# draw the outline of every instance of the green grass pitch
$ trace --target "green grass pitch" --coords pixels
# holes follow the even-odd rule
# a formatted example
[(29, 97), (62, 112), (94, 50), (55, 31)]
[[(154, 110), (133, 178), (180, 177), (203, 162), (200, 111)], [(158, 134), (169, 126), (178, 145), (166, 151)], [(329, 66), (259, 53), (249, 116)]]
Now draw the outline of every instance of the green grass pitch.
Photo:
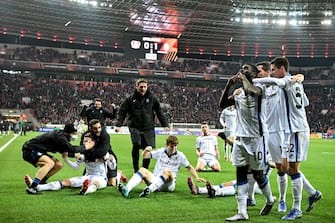
[[(19, 136), (0, 153), (0, 222), (99, 222), (153, 222), (157, 223), (166, 222), (224, 222), (224, 219), (236, 213), (237, 204), (234, 196), (209, 199), (205, 195), (194, 196), (190, 194), (186, 181), (189, 174), (186, 168), (182, 168), (179, 173), (175, 193), (154, 193), (145, 198), (137, 197), (145, 185), (141, 184), (131, 192), (128, 199), (123, 198), (115, 187), (109, 187), (87, 196), (78, 195), (79, 189), (65, 189), (58, 191), (45, 191), (42, 195), (36, 196), (26, 194), (25, 189), (24, 176), (27, 172), (33, 177), (37, 169), (22, 159), (21, 147), (25, 140), (38, 134), (30, 131), (26, 136)], [(302, 163), (301, 169), (314, 186), (323, 193), (323, 198), (310, 213), (303, 212), (303, 218), (294, 221), (297, 222), (335, 222), (335, 182), (334, 178), (335, 160), (335, 140), (311, 139), (308, 160)], [(111, 135), (111, 142), (119, 160), (119, 169), (123, 171), (129, 179), (132, 175), (130, 135)], [(282, 214), (276, 211), (277, 207), (267, 216), (260, 216), (259, 212), (265, 202), (263, 195), (256, 195), (257, 205), (249, 208), (249, 222), (281, 222)], [(222, 172), (218, 173), (210, 172), (199, 173), (201, 177), (211, 180), (215, 184), (235, 178), (234, 168), (223, 159), (222, 143), (220, 139), (220, 145)], [(194, 167), (196, 163), (195, 146), (195, 136), (179, 136), (179, 149), (184, 152)], [(82, 174), (81, 170), (73, 170), (65, 165), (64, 169), (52, 177), (48, 182)], [(270, 178), (273, 194), (277, 196), (276, 173), (273, 171)], [(4, 146), (14, 135), (0, 136), (0, 147)], [(162, 147), (165, 143), (166, 136), (157, 136), (157, 147)], [(288, 209), (290, 209), (292, 202), (290, 184), (290, 179), (287, 197)], [(306, 210), (308, 195), (303, 191), (302, 211)], [(150, 169), (155, 165), (151, 162)], [(60, 154), (54, 154), (60, 159)]]

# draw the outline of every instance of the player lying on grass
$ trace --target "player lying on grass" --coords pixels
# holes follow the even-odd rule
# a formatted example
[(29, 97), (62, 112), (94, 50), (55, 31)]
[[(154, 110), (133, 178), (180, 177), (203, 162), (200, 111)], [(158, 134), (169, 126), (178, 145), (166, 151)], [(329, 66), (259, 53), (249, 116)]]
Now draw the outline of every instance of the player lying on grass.
[(224, 182), (218, 185), (212, 185), (210, 181), (207, 181), (205, 187), (196, 186), (191, 177), (188, 177), (187, 182), (191, 192), (194, 195), (203, 194), (207, 194), (209, 198), (213, 198), (216, 196), (228, 196), (235, 195), (236, 193), (236, 180), (228, 181), (229, 182)]
[(181, 151), (177, 150), (178, 140), (176, 136), (169, 136), (166, 141), (166, 147), (159, 149), (153, 151), (151, 147), (146, 147), (143, 153), (143, 158), (153, 158), (157, 160), (153, 173), (147, 169), (142, 167), (131, 177), (127, 185), (119, 184), (119, 190), (122, 195), (126, 198), (129, 196), (129, 192), (144, 180), (148, 184), (140, 195), (140, 197), (144, 197), (153, 192), (159, 191), (168, 192), (174, 191), (176, 184), (177, 175), (181, 166), (186, 167), (191, 174), (197, 181), (201, 182), (205, 182), (205, 180), (199, 177), (197, 173), (186, 157)]

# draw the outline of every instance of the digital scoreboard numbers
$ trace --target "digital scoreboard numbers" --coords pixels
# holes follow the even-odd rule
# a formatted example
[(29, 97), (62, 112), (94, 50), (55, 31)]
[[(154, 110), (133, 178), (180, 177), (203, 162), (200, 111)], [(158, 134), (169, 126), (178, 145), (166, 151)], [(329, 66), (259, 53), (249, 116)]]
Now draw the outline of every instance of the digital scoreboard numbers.
[(128, 36), (127, 41), (126, 54), (130, 54), (132, 56), (142, 58), (149, 60), (160, 60), (175, 61), (177, 60), (178, 44), (178, 39), (176, 38), (154, 37), (144, 36)]

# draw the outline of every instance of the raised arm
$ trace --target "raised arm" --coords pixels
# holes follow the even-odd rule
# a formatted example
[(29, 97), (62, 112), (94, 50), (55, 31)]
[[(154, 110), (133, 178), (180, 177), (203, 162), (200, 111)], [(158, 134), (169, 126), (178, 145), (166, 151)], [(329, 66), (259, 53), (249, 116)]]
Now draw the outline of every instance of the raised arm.
[(282, 78), (266, 77), (262, 78), (257, 78), (253, 79), (253, 83), (255, 84), (258, 83), (268, 85), (276, 85), (283, 88), (286, 84), (284, 79)]
[(76, 161), (75, 162), (68, 159), (67, 151), (66, 153), (65, 151), (62, 155), (63, 159), (67, 165), (68, 164), (71, 168), (75, 169), (79, 169), (84, 160), (84, 155), (82, 154), (77, 154), (75, 155), (76, 159)]
[(304, 80), (304, 75), (299, 73), (300, 74), (292, 75), (290, 79), (292, 81), (300, 82), (301, 84)]
[(233, 97), (230, 97), (229, 92), (230, 92), (233, 85), (239, 82), (237, 75), (233, 75), (228, 81), (222, 93), (219, 103), (220, 108), (223, 109), (230, 106), (235, 104)]
[(246, 93), (248, 94), (257, 96), (261, 94), (262, 93), (260, 88), (253, 85), (247, 78), (244, 74), (239, 73), (238, 76), (238, 78), (242, 81), (243, 87)]

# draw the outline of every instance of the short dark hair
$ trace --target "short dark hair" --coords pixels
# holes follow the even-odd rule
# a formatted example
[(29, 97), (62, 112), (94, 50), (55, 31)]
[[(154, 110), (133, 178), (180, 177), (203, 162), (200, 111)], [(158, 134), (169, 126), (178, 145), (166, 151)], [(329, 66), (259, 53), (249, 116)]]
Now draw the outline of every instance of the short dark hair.
[(168, 137), (166, 141), (167, 146), (168, 144), (172, 144), (177, 145), (178, 144), (178, 140), (176, 136), (171, 135), (169, 136)]
[(147, 83), (149, 82), (145, 79), (143, 78), (141, 78), (136, 81), (136, 86), (137, 86), (141, 83)]
[(102, 99), (100, 98), (95, 98), (94, 101), (97, 101), (102, 102)]
[(262, 69), (265, 71), (271, 71), (271, 63), (267, 61), (264, 61), (256, 63), (256, 66), (262, 66)]
[(98, 123), (101, 123), (100, 120), (96, 119), (93, 119), (89, 121), (89, 125), (88, 125), (90, 129), (93, 125), (94, 125)]
[(203, 121), (202, 120), (201, 125), (208, 125), (208, 122), (207, 121)]
[(285, 66), (284, 67), (287, 73), (288, 71), (289, 73), (289, 63), (287, 58), (278, 57), (274, 59), (271, 61), (271, 65), (272, 63), (276, 68), (280, 68), (281, 66)]
[(76, 128), (75, 128), (73, 123), (68, 123), (66, 124), (65, 125), (65, 126), (63, 130), (64, 132), (69, 134), (72, 133), (77, 132)]
[(93, 138), (93, 135), (89, 132), (87, 132), (83, 134), (83, 137)]

